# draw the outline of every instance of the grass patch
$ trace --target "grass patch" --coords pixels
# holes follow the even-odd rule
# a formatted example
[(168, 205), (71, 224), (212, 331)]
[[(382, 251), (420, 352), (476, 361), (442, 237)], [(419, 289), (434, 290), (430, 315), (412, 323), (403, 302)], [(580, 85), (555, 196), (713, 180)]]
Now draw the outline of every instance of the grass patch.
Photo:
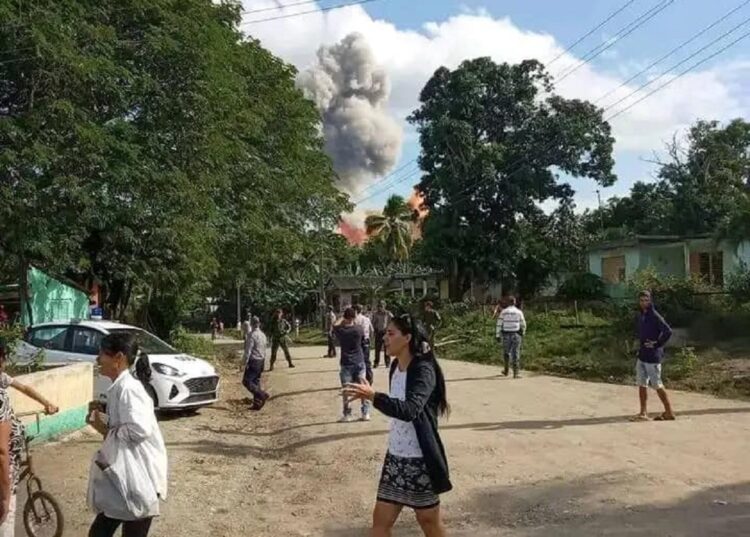
[[(634, 363), (637, 349), (634, 337), (621, 328), (622, 324), (615, 318), (609, 318), (598, 312), (581, 311), (577, 317), (574, 312), (563, 310), (537, 311), (526, 311), (529, 328), (522, 347), (522, 368), (540, 373), (589, 381), (611, 382), (631, 384), (634, 380)], [(670, 388), (704, 392), (726, 397), (750, 398), (750, 355), (747, 338), (740, 340), (725, 341), (720, 347), (711, 345), (669, 349), (664, 364), (664, 378)], [(495, 321), (489, 316), (477, 310), (464, 313), (446, 315), (444, 327), (438, 335), (436, 343), (438, 355), (445, 358), (502, 366), (502, 347), (495, 339)]]

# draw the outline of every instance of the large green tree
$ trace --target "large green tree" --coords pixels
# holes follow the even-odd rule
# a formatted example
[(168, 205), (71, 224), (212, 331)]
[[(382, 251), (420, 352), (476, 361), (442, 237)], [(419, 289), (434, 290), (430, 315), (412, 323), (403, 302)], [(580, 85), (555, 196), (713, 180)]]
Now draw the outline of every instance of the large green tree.
[(280, 270), (302, 251), (311, 229), (332, 224), (347, 202), (333, 186), (330, 162), (323, 153), (316, 109), (294, 86), (295, 70), (240, 33), (240, 3), (201, 0), (125, 0), (116, 3), (87, 0), (42, 0), (32, 3), (8, 0), (0, 2), (0, 48), (5, 52), (0, 65), (0, 233), (4, 249), (25, 264), (31, 262), (84, 279), (99, 279), (104, 285), (108, 310), (118, 316), (135, 296), (142, 298), (144, 319), (159, 318), (162, 332), (211, 286), (223, 288)]
[[(573, 189), (558, 176), (561, 172), (571, 176), (588, 177), (606, 187), (614, 182), (612, 151), (613, 141), (609, 125), (603, 120), (602, 111), (588, 102), (566, 99), (554, 94), (552, 82), (541, 63), (531, 60), (515, 65), (495, 63), (488, 57), (462, 63), (456, 70), (439, 68), (420, 94), (420, 106), (409, 118), (419, 131), (422, 150), (419, 162), (424, 174), (418, 187), (430, 212), (424, 226), (423, 250), (429, 262), (442, 266), (450, 278), (452, 296), (457, 299), (467, 287), (472, 277), (499, 279), (512, 287), (524, 279), (525, 257), (519, 254), (529, 243), (528, 229), (536, 229), (539, 222), (546, 219), (539, 205), (549, 200), (568, 201), (573, 195)], [(533, 276), (537, 282), (544, 279), (543, 274)]]

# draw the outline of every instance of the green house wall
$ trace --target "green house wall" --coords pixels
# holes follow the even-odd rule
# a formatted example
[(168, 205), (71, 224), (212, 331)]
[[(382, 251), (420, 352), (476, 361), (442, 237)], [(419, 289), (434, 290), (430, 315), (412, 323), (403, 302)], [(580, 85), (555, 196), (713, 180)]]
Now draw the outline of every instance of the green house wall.
[(28, 274), (30, 301), (33, 319), (29, 319), (27, 305), (22, 305), (22, 321), (25, 325), (88, 318), (89, 314), (89, 298), (86, 293), (74, 287), (49, 276), (40, 270), (31, 267)]

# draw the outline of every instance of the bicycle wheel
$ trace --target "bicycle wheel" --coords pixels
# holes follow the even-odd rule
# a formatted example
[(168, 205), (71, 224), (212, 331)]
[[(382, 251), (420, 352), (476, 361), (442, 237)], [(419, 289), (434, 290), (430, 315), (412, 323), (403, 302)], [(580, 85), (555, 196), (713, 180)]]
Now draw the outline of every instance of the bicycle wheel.
[(62, 537), (64, 524), (63, 514), (57, 502), (49, 493), (40, 490), (33, 493), (27, 500), (24, 507), (23, 516), (24, 526), (29, 537)]

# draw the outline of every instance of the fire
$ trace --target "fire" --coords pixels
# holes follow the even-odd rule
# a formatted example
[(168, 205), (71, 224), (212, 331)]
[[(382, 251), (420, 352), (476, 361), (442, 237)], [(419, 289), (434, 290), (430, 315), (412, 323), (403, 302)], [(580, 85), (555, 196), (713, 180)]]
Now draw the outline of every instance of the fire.
[(417, 220), (421, 223), (429, 214), (429, 210), (425, 205), (425, 196), (415, 187), (412, 194), (407, 203), (415, 212), (417, 216)]
[(346, 220), (345, 218), (341, 218), (339, 222), (338, 232), (347, 239), (350, 245), (361, 246), (367, 239), (367, 234), (364, 227), (359, 227), (350, 221)]

